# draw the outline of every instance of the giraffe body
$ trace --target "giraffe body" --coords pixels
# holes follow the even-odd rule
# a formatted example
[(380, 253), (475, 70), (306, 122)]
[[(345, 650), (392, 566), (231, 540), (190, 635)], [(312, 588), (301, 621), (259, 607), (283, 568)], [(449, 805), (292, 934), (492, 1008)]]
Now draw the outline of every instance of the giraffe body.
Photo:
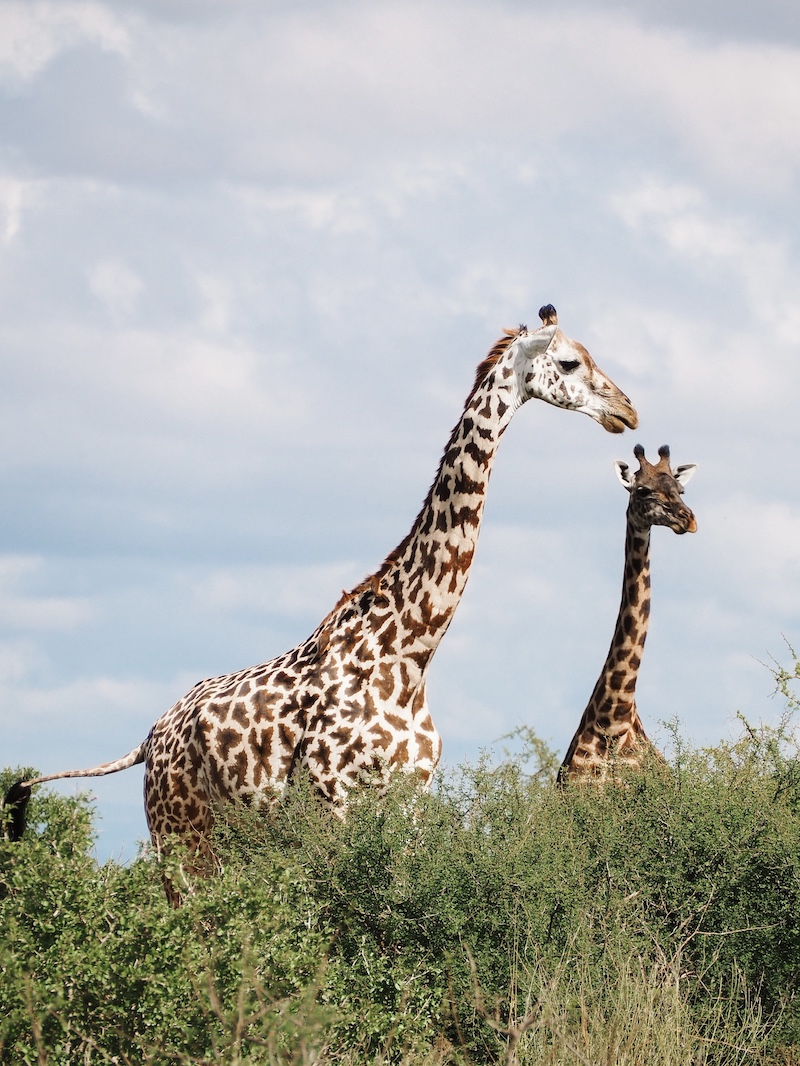
[(187, 843), (202, 869), (215, 808), (233, 798), (255, 803), (278, 797), (297, 768), (305, 769), (322, 797), (341, 809), (349, 789), (362, 781), (384, 780), (395, 768), (415, 772), (425, 785), (431, 780), (441, 752), (441, 741), (428, 710), (424, 686), (430, 661), (453, 616), (468, 577), (478, 537), (490, 472), (499, 440), (516, 410), (533, 396), (562, 407), (587, 413), (612, 433), (637, 426), (637, 415), (628, 398), (598, 369), (584, 347), (566, 338), (558, 327), (554, 309), (549, 305), (541, 310), (542, 328), (506, 331), (477, 369), (475, 384), (446, 447), (436, 477), (409, 534), (370, 577), (345, 595), (305, 642), (256, 667), (200, 682), (156, 722), (146, 740), (124, 758), (86, 771), (68, 771), (17, 784), (6, 802), (22, 803), (32, 784), (64, 777), (101, 775), (145, 762), (145, 807), (152, 840), (159, 851), (174, 836)]
[(667, 445), (659, 449), (659, 463), (653, 466), (646, 460), (643, 448), (638, 444), (634, 452), (641, 468), (632, 474), (626, 462), (618, 461), (615, 465), (619, 479), (630, 494), (626, 517), (625, 561), (621, 602), (611, 646), (597, 682), (559, 771), (559, 780), (604, 780), (613, 765), (638, 767), (648, 751), (658, 754), (647, 738), (636, 706), (635, 690), (649, 623), (651, 586), (650, 573), (650, 539), (652, 525), (666, 525), (678, 534), (697, 531), (695, 516), (681, 499), (683, 488), (696, 470), (696, 464), (683, 465), (671, 471)]

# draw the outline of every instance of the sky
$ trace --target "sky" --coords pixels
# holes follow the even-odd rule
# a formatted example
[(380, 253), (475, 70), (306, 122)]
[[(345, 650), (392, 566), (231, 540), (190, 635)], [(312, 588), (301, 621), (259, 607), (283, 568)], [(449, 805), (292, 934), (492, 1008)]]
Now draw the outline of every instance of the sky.
[[(794, 0), (582, 3), (571, 0), (80, 0), (0, 0), (0, 764), (54, 772), (115, 759), (143, 741), (155, 720), (199, 679), (257, 664), (304, 640), (346, 589), (374, 570), (411, 527), (482, 358), (506, 326), (538, 325), (537, 308), (553, 302), (565, 334), (581, 342), (639, 409), (639, 429), (613, 437), (589, 419), (532, 401), (518, 412), (498, 451), (473, 572), (460, 608), (429, 669), (428, 698), (450, 768), (499, 744), (508, 732), (527, 725), (562, 753), (574, 732), (608, 648), (619, 603), (627, 497), (612, 468), (641, 442), (651, 457), (667, 442), (675, 462), (699, 464), (685, 497), (699, 521), (695, 536), (654, 530), (652, 620), (637, 693), (645, 728), (665, 747), (673, 718), (694, 745), (736, 737), (739, 711), (752, 721), (776, 721), (782, 709), (768, 665), (800, 647), (800, 426), (795, 409), (800, 389), (800, 9)], [(146, 835), (139, 766), (109, 778), (51, 786), (97, 796), (99, 858), (131, 859)]]

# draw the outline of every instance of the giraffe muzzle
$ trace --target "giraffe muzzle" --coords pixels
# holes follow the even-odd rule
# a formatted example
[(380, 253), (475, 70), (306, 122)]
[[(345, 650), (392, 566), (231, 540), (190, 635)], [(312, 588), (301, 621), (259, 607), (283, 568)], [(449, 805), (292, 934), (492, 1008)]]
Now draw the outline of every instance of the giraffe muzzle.
[(680, 535), (687, 533), (693, 533), (697, 531), (697, 523), (694, 515), (690, 510), (686, 515), (681, 517), (683, 518), (680, 524), (673, 525), (672, 527), (675, 532)]
[(606, 407), (598, 420), (606, 431), (616, 434), (622, 433), (626, 429), (637, 429), (639, 422), (638, 413), (626, 396), (620, 393), (618, 401), (612, 406)]

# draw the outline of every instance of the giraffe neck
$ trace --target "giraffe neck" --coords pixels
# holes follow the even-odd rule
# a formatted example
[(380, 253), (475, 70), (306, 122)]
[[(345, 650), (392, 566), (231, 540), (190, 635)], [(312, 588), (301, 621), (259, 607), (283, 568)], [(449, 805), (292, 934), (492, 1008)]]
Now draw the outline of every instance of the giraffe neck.
[(611, 646), (584, 716), (594, 715), (594, 725), (598, 732), (612, 735), (631, 725), (640, 732), (635, 702), (635, 690), (643, 649), (647, 635), (650, 611), (650, 530), (635, 530), (628, 517), (626, 532), (624, 575), (620, 607)]
[(426, 631), (418, 637), (433, 650), (446, 631), (466, 586), (481, 526), (489, 480), (499, 441), (514, 412), (511, 385), (498, 381), (495, 372), (491, 374), (472, 396), (452, 433), (433, 484), (409, 535), (398, 548), (395, 575), (396, 587), (409, 611), (409, 630), (417, 636), (417, 628), (422, 621)]
[[(354, 590), (348, 598), (377, 637), (383, 657), (404, 660), (417, 678), (424, 674), (427, 663), (447, 630), (465, 588), (478, 538), (490, 473), (500, 437), (520, 405), (511, 360), (503, 358), (493, 365), (472, 392), (446, 446), (437, 474), (410, 532), (373, 575)], [(346, 600), (342, 605), (341, 621), (349, 625), (352, 615)]]
[(614, 634), (609, 651), (594, 690), (571, 742), (559, 772), (559, 782), (572, 775), (580, 779), (586, 775), (603, 776), (609, 752), (613, 749), (622, 760), (635, 763), (640, 744), (647, 741), (635, 704), (635, 687), (647, 632), (650, 609), (650, 567), (649, 558), (650, 530), (641, 531), (634, 528), (628, 513), (626, 530), (625, 563), (621, 601)]

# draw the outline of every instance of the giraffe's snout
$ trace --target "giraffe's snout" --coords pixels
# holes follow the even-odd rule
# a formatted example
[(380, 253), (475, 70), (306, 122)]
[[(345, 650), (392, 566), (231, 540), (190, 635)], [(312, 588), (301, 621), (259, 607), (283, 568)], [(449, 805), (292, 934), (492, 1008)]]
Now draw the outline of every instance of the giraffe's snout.
[(689, 533), (693, 533), (697, 531), (697, 523), (694, 515), (692, 511), (686, 508), (684, 513), (680, 515), (677, 522), (672, 527), (675, 532), (679, 534)]
[(603, 428), (607, 431), (613, 433), (622, 433), (626, 428), (635, 429), (638, 425), (638, 413), (626, 395), (609, 382), (612, 394), (606, 401), (598, 419)]

